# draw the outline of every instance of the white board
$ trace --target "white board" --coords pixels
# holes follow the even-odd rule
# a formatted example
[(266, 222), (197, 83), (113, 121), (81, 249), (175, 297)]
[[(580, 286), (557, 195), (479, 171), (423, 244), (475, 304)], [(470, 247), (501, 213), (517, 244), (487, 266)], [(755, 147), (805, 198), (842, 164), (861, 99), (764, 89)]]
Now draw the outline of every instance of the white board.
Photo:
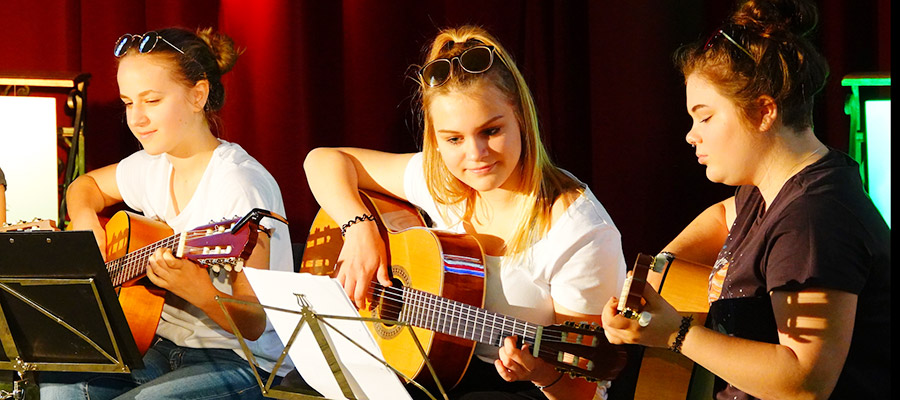
[(51, 97), (0, 96), (0, 167), (4, 172), (7, 183), (6, 197), (7, 213), (7, 222), (30, 221), (36, 218), (58, 221), (58, 195), (56, 99)]

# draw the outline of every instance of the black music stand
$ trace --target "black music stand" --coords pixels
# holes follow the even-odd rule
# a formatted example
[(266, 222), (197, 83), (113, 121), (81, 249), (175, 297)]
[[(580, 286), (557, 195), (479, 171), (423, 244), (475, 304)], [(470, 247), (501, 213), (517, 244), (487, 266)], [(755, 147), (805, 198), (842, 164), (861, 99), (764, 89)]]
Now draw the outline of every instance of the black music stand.
[(29, 371), (69, 371), (126, 373), (133, 369), (143, 368), (142, 357), (134, 341), (93, 235), (90, 231), (35, 231), (0, 233), (0, 370), (15, 370), (22, 380)]

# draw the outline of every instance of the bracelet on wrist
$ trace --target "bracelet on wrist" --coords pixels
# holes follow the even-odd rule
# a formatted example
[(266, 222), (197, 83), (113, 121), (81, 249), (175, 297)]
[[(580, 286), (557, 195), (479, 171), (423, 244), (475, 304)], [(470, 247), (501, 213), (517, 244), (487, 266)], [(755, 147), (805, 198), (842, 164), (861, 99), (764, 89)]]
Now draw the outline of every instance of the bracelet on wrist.
[(560, 371), (560, 375), (552, 382), (550, 384), (544, 385), (539, 385), (535, 383), (535, 387), (542, 391), (547, 388), (554, 385), (555, 384), (560, 381), (565, 374), (564, 372)]
[(342, 237), (346, 235), (346, 230), (352, 225), (359, 222), (367, 221), (375, 221), (375, 217), (370, 214), (364, 213), (361, 215), (359, 215), (350, 220), (346, 223), (341, 226), (341, 233)]
[(681, 324), (677, 335), (673, 343), (669, 348), (672, 351), (677, 354), (681, 353), (681, 347), (687, 333), (691, 325), (693, 319), (693, 315), (689, 315), (682, 318)]

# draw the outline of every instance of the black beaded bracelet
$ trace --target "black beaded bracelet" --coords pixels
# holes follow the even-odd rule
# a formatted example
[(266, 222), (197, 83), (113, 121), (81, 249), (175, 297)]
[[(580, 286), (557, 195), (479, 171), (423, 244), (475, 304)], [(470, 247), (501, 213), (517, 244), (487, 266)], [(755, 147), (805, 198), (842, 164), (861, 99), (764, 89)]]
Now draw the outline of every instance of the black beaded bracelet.
[(689, 315), (682, 318), (681, 324), (677, 335), (673, 344), (669, 349), (675, 353), (681, 353), (681, 349), (682, 343), (691, 325), (693, 319), (693, 315)]
[(547, 385), (543, 385), (543, 386), (535, 384), (535, 385), (539, 390), (543, 390), (555, 384), (560, 381), (565, 374), (565, 373), (561, 371), (559, 376), (551, 383)]
[(375, 220), (374, 216), (364, 213), (363, 214), (355, 217), (346, 223), (341, 226), (341, 232), (342, 238), (346, 233), (346, 229), (350, 226), (356, 223), (366, 221), (366, 220), (371, 221)]

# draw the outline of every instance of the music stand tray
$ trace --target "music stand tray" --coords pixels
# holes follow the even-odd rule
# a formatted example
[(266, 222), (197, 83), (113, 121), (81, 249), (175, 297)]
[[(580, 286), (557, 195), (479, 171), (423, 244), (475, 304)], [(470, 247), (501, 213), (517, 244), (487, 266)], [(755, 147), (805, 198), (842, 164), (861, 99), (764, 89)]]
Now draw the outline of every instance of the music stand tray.
[(136, 346), (93, 235), (90, 231), (34, 231), (0, 233), (0, 370), (16, 370), (22, 377), (26, 371), (66, 371), (126, 373), (135, 368), (143, 368), (142, 357)]

